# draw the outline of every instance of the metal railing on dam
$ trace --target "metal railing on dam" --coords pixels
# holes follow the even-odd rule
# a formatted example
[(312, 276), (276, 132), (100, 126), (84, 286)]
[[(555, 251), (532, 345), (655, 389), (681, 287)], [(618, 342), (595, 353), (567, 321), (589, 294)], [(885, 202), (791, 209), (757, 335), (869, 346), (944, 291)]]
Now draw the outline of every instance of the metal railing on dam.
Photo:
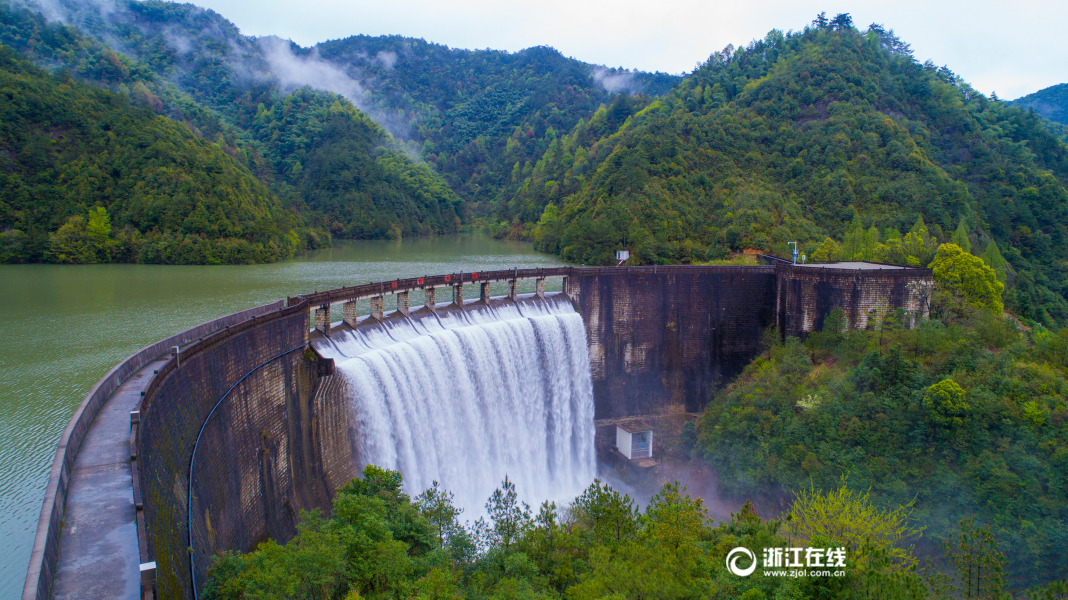
[[(131, 451), (139, 553), (144, 564), (157, 563), (158, 585), (147, 568), (142, 588), (147, 597), (191, 597), (188, 518), (195, 519), (200, 548), (248, 550), (266, 536), (287, 539), (299, 510), (329, 506), (333, 488), (352, 474), (345, 457), (354, 434), (340, 403), (330, 404), (331, 378), (320, 370), (314, 357), (294, 352), (264, 368), (266, 362), (307, 341), (314, 323), (311, 312), (335, 304), (416, 290), (564, 277), (564, 287), (586, 327), (597, 419), (700, 410), (713, 390), (742, 369), (759, 350), (760, 334), (775, 325), (783, 334), (800, 335), (820, 328), (828, 311), (843, 308), (851, 327), (875, 326), (891, 309), (923, 310), (913, 282), (930, 280), (930, 270), (887, 266), (814, 268), (780, 264), (753, 266), (568, 267), (461, 272), (372, 283), (289, 297), (285, 309), (281, 301), (213, 321), (148, 347), (117, 366), (86, 397), (61, 440), (45, 500), (23, 599), (49, 598), (60, 550), (60, 534), (71, 471), (81, 444), (101, 407), (124, 381), (177, 345), (184, 346), (181, 356), (168, 359), (149, 380), (134, 424)], [(191, 454), (199, 432), (205, 430), (201, 453), (228, 457), (205, 464), (206, 483), (191, 482), (187, 476)], [(465, 310), (455, 301), (440, 310)], [(229, 391), (236, 399), (218, 405)], [(219, 405), (211, 425), (205, 421)]]
[(306, 300), (311, 307), (316, 307), (400, 292), (477, 283), (554, 278), (592, 277), (605, 274), (624, 275), (687, 274), (728, 270), (739, 273), (749, 271), (770, 273), (774, 271), (773, 266), (725, 266), (670, 265), (664, 266), (614, 267), (561, 267), (462, 272), (371, 283), (295, 296), (288, 299), (290, 304)]

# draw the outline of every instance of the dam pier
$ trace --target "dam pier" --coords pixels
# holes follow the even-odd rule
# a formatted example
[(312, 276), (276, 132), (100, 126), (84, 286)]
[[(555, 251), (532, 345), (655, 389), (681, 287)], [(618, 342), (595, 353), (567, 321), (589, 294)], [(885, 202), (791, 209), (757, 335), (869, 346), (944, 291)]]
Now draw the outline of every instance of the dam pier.
[[(283, 542), (293, 536), (300, 510), (329, 509), (333, 493), (370, 462), (403, 471), (407, 485), (420, 485), (432, 478), (478, 491), (487, 483), (472, 478), (461, 457), (527, 476), (523, 482), (539, 497), (572, 496), (596, 475), (594, 421), (697, 412), (759, 353), (761, 336), (769, 327), (794, 337), (820, 330), (829, 312), (841, 308), (850, 329), (877, 328), (889, 313), (902, 309), (912, 323), (928, 313), (931, 270), (864, 263), (797, 266), (769, 258), (760, 266), (565, 267), (453, 273), (365, 284), (296, 296), (209, 322), (148, 347), (119, 364), (87, 396), (60, 440), (22, 598), (62, 597), (80, 580), (82, 597), (197, 598), (202, 591), (212, 556), (226, 550), (248, 551), (269, 538)], [(103, 461), (92, 440), (125, 448), (121, 457)], [(533, 280), (535, 293), (518, 294), (519, 283)], [(111, 495), (84, 493), (90, 487), (115, 490)], [(560, 291), (546, 291), (546, 280), (559, 281)]]

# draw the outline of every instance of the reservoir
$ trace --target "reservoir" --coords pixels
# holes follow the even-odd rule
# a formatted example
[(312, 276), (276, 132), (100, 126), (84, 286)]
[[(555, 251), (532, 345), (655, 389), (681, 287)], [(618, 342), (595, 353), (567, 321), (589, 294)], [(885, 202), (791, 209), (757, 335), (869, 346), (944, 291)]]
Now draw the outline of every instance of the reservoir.
[(0, 564), (0, 600), (20, 598), (49, 471), (58, 439), (74, 410), (94, 383), (119, 361), (148, 344), (213, 318), (293, 295), (377, 281), (462, 271), (544, 267), (564, 264), (558, 258), (533, 251), (530, 243), (495, 240), (479, 236), (459, 236), (399, 241), (335, 241), (335, 247), (306, 253), (295, 259), (268, 265), (228, 266), (87, 265), (0, 265), (0, 546), (6, 553)]

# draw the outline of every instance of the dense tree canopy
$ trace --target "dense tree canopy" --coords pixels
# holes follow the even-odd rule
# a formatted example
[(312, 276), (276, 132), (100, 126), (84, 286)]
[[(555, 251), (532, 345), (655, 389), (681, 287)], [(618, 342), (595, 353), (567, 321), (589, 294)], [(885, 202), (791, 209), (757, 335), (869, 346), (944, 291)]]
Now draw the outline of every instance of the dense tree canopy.
[(1013, 105), (1026, 109), (1030, 109), (1053, 121), (1063, 125), (1068, 125), (1068, 83), (1061, 83), (1011, 101)]
[(1057, 334), (1039, 328), (1027, 334), (999, 315), (973, 312), (949, 321), (921, 320), (918, 329), (900, 329), (903, 317), (884, 320), (881, 331), (840, 331), (841, 315), (828, 317), (822, 332), (811, 334), (804, 342), (791, 337), (751, 363), (737, 381), (716, 394), (698, 424), (694, 452), (717, 471), (723, 492), (732, 497), (774, 499), (811, 488), (833, 489), (846, 476), (850, 490), (869, 492), (872, 504), (886, 510), (908, 505), (916, 524), (927, 528), (917, 545), (923, 555), (937, 554), (937, 543), (951, 538), (959, 520), (972, 515), (988, 525), (1003, 548), (1013, 548), (1006, 558), (1007, 582), (1016, 587), (1068, 576), (1064, 564), (1048, 559), (1068, 542), (1068, 497), (1061, 483), (1068, 464), (1066, 418), (1068, 414), (1068, 328)]
[[(1011, 309), (1046, 324), (1068, 320), (1065, 257), (1068, 253), (1068, 150), (1040, 116), (983, 97), (945, 68), (919, 63), (882, 27), (863, 33), (827, 19), (827, 25), (788, 35), (775, 31), (743, 48), (725, 47), (665, 96), (631, 115), (622, 127), (591, 138), (587, 130), (607, 114), (601, 111), (560, 137), (558, 145), (539, 159), (514, 201), (520, 215), (536, 224), (531, 231), (539, 247), (576, 262), (607, 264), (626, 238), (635, 264), (697, 262), (752, 248), (785, 255), (787, 241), (798, 241), (810, 255), (830, 238), (841, 245), (840, 256), (927, 266), (939, 244), (964, 235), (979, 255), (995, 243), (1011, 268), (1007, 303)], [(827, 244), (819, 256), (831, 256), (834, 245)]]
[(11, 50), (0, 47), (0, 206), (0, 257), (7, 261), (107, 262), (114, 260), (172, 263), (237, 263), (276, 260), (329, 241), (327, 234), (307, 228), (299, 215), (285, 209), (263, 184), (216, 146), (195, 136), (185, 126), (129, 104), (125, 97), (59, 77), (53, 77), (17, 58)]
[[(83, 29), (47, 22), (41, 15), (0, 5), (0, 40), (41, 64), (61, 67), (61, 74), (110, 89), (130, 103), (180, 121), (250, 171), (291, 212), (301, 215), (302, 220), (340, 237), (375, 238), (454, 232), (470, 214), (463, 202), (431, 168), (409, 157), (383, 128), (336, 94), (308, 88), (289, 90), (271, 74), (259, 47), (214, 13), (189, 5), (138, 2), (118, 7), (111, 21), (89, 15)], [(120, 54), (87, 33), (112, 41), (119, 38), (128, 55)]]
[[(781, 519), (763, 520), (748, 501), (724, 523), (708, 519), (704, 503), (675, 482), (664, 485), (641, 511), (631, 498), (598, 481), (565, 507), (546, 502), (534, 516), (513, 504), (514, 486), (506, 480), (485, 504), (490, 522), (460, 524), (447, 492), (435, 486), (412, 502), (403, 491), (400, 474), (370, 465), (361, 477), (337, 491), (330, 519), (303, 512), (296, 536), (283, 545), (271, 540), (247, 554), (223, 553), (214, 560), (203, 597), (210, 600), (266, 598), (334, 599), (379, 598), (425, 600), (546, 600), (742, 598), (748, 600), (778, 598), (864, 600), (945, 600), (962, 597), (1000, 598), (1006, 589), (1002, 574), (1006, 560), (989, 528), (966, 518), (939, 555), (940, 568), (920, 568), (910, 546), (921, 534), (906, 505), (888, 509), (875, 506), (869, 496), (843, 486), (803, 491)], [(835, 569), (810, 569), (798, 577), (796, 568), (772, 569), (764, 549), (779, 550), (789, 563), (789, 548), (816, 549), (821, 564)], [(756, 549), (757, 559), (748, 577), (733, 575), (725, 568), (728, 553), (738, 547)], [(1052, 595), (1065, 588), (1062, 581), (1033, 592)], [(445, 539), (435, 532), (448, 529)]]
[[(620, 92), (664, 93), (680, 78), (596, 67), (565, 57), (551, 48), (532, 48), (517, 53), (458, 50), (398, 36), (348, 38), (305, 49), (280, 40), (247, 38), (218, 14), (188, 4), (120, 1), (104, 16), (79, 5), (65, 6), (67, 22), (78, 27), (54, 24), (29, 11), (1, 7), (0, 40), (41, 64), (62, 67), (74, 76), (130, 96), (133, 102), (183, 122), (246, 165), (285, 202), (337, 236), (371, 238), (451, 232), (478, 217), (500, 235), (523, 235), (523, 229), (502, 206), (520, 185), (526, 167), (549, 147), (559, 131), (566, 131)], [(333, 90), (342, 88), (393, 136), (362, 113), (341, 128), (329, 111), (337, 97), (310, 89), (292, 90), (293, 70), (330, 70)], [(288, 57), (292, 65), (270, 62), (277, 52)]]
[(943, 244), (939, 248), (931, 265), (935, 282), (940, 286), (942, 291), (948, 296), (947, 301), (953, 302), (955, 309), (966, 306), (975, 309), (991, 311), (996, 314), (1003, 312), (1002, 295), (1004, 286), (997, 278), (995, 271), (984, 263), (981, 258), (970, 255), (954, 244)]

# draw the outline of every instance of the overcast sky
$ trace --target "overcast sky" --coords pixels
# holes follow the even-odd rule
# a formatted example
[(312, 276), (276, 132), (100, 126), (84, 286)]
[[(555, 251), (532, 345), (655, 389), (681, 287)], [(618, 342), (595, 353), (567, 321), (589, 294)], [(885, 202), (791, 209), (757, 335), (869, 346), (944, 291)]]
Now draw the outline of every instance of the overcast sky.
[(687, 73), (712, 52), (729, 44), (743, 45), (773, 29), (800, 30), (820, 12), (849, 12), (860, 29), (873, 22), (881, 23), (913, 46), (916, 58), (948, 66), (984, 94), (994, 91), (1003, 99), (1013, 99), (1068, 80), (1068, 45), (1064, 33), (1068, 20), (1068, 2), (1061, 0), (976, 0), (947, 2), (943, 0), (873, 0), (818, 2), (807, 0), (766, 0), (721, 2), (689, 0), (495, 0), (399, 0), (383, 2), (328, 0), (191, 0), (216, 11), (236, 24), (247, 36), (278, 35), (304, 45), (360, 34), (398, 34), (461, 48), (489, 48), (513, 51), (544, 44), (585, 62), (652, 71)]

